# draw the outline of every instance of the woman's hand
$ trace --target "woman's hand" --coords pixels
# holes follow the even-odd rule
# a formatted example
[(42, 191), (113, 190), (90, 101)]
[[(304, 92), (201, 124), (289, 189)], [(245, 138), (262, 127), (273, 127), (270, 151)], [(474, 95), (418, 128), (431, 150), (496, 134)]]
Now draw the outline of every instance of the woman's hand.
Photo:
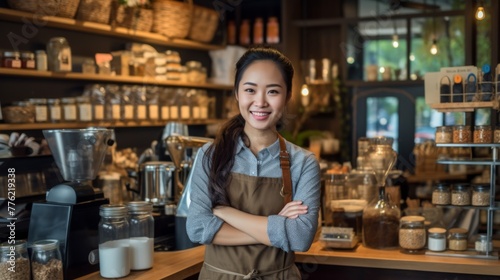
[(288, 203), (284, 206), (284, 207), (279, 213), (278, 215), (288, 217), (286, 218), (294, 219), (298, 217), (299, 215), (306, 214), (308, 210), (308, 206), (302, 204), (302, 201), (292, 201)]

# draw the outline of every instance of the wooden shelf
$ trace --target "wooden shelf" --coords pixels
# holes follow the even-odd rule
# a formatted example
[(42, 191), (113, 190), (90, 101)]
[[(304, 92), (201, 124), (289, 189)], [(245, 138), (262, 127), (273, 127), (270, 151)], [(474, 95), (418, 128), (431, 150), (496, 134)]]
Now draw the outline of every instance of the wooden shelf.
[(476, 109), (481, 108), (492, 108), (493, 106), (493, 102), (489, 101), (485, 102), (468, 102), (446, 103), (441, 103), (429, 104), (430, 107), (440, 112), (472, 112)]
[(43, 22), (45, 27), (46, 26), (65, 29), (88, 33), (106, 35), (125, 38), (133, 40), (165, 46), (199, 50), (212, 50), (223, 49), (226, 45), (217, 45), (209, 44), (183, 39), (172, 39), (157, 33), (155, 33), (140, 31), (119, 27), (113, 27), (107, 24), (76, 20), (74, 19), (50, 16), (42, 16), (39, 14), (35, 14), (4, 8), (0, 8), (0, 19), (15, 22), (23, 22), (27, 20), (35, 20), (39, 22)]
[(171, 81), (167, 81), (155, 80), (155, 78), (131, 76), (110, 76), (94, 74), (85, 74), (73, 72), (55, 72), (20, 69), (0, 68), (0, 75), (18, 76), (38, 78), (58, 79), (79, 80), (98, 82), (110, 82), (134, 84), (142, 84), (166, 86), (197, 88), (221, 90), (233, 90), (233, 85), (228, 85), (205, 83), (191, 83)]
[(347, 80), (344, 82), (346, 86), (353, 87), (363, 88), (364, 87), (382, 87), (403, 86), (423, 86), (424, 84), (423, 80), (400, 80), (378, 81), (371, 81), (351, 80)]
[[(111, 127), (116, 128), (125, 127), (129, 128), (134, 127), (163, 127), (168, 121), (146, 121), (119, 121), (113, 122), (109, 121), (97, 122), (75, 122), (53, 123), (40, 123), (4, 124), (0, 124), (0, 131), (11, 130), (9, 131), (28, 130), (55, 129), (74, 129), (92, 127)], [(217, 119), (208, 119), (206, 120), (197, 120), (179, 121), (190, 125), (199, 125), (216, 124), (221, 122), (223, 120)]]

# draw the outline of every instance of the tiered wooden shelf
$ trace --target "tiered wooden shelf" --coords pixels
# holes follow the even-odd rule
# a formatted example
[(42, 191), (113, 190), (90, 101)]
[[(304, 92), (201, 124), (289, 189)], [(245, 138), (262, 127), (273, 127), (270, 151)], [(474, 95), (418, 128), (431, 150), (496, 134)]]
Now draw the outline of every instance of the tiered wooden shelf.
[(491, 108), (493, 107), (493, 103), (492, 101), (489, 101), (485, 102), (468, 102), (446, 103), (441, 103), (429, 104), (430, 107), (440, 112), (472, 112), (476, 109), (483, 108)]

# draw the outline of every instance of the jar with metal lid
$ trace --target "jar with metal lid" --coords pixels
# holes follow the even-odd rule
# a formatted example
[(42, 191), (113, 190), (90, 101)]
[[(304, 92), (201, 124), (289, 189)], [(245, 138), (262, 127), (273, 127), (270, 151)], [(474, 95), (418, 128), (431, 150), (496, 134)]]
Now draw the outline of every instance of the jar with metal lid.
[(467, 249), (468, 241), (467, 242), (468, 234), (468, 230), (464, 228), (453, 228), (449, 230), (448, 243), (448, 247), (450, 250), (459, 251), (464, 251)]
[(471, 204), (474, 206), (489, 206), (490, 204), (490, 186), (487, 184), (477, 184), (472, 186), (472, 193)]
[(421, 250), (425, 247), (426, 239), (426, 230), (424, 224), (425, 218), (421, 216), (405, 216), (400, 219), (399, 234), (399, 244), (401, 248), (403, 253), (408, 253), (412, 254), (421, 252)]
[(54, 239), (47, 239), (45, 240), (40, 240), (33, 243), (32, 248), (31, 263), (33, 280), (44, 280), (48, 279), (61, 280), (63, 279), (63, 266), (61, 254), (59, 246), (59, 241)]
[(77, 120), (81, 122), (88, 122), (92, 121), (92, 107), (90, 102), (90, 98), (87, 96), (81, 96), (76, 98), (77, 110)]
[(472, 141), (472, 134), (471, 129), (469, 126), (463, 125), (457, 125), (453, 127), (453, 143), (471, 143)]
[(48, 120), (51, 122), (56, 123), (60, 122), (62, 118), (61, 115), (61, 109), (60, 100), (58, 99), (49, 99), (47, 100), (48, 108)]
[(491, 126), (487, 125), (476, 125), (474, 129), (473, 138), (473, 142), (476, 143), (492, 143), (492, 133)]
[(449, 205), (451, 202), (451, 193), (450, 188), (448, 184), (440, 183), (434, 187), (432, 194), (432, 203), (436, 205)]
[(478, 235), (475, 241), (475, 248), (476, 252), (483, 254), (487, 254), (493, 251), (493, 246), (491, 238), (486, 235), (482, 234)]
[(51, 38), (47, 44), (47, 54), (48, 68), (50, 71), (59, 72), (72, 71), (72, 58), (71, 49), (67, 40), (63, 37), (55, 37)]
[(75, 98), (71, 98), (67, 97), (69, 98), (63, 98), (61, 99), (62, 113), (62, 119), (66, 122), (73, 122), (77, 120), (77, 111), (76, 100)]
[(442, 228), (438, 228), (436, 227), (434, 228), (430, 228), (428, 231), (428, 240), (427, 245), (429, 250), (432, 251), (437, 251), (437, 252), (446, 250), (446, 229)]
[(16, 51), (4, 51), (2, 56), (1, 59), (1, 66), (5, 68), (13, 68), (18, 69), (22, 68), (22, 63), (20, 57), (20, 52)]
[(40, 71), (47, 71), (48, 69), (47, 55), (45, 51), (46, 50), (37, 50), (36, 52), (35, 50), (36, 58), (36, 69)]
[(30, 262), (28, 253), (27, 249), (27, 245), (26, 241), (22, 240), (16, 240), (8, 239), (10, 240), (0, 244), (0, 270), (5, 278), (0, 277), (1, 279), (24, 280), (31, 280)]
[(452, 127), (448, 126), (438, 126), (440, 127), (436, 127), (435, 138), (435, 143), (452, 143), (453, 141), (453, 131)]
[(471, 204), (471, 195), (470, 188), (469, 184), (456, 184), (452, 186), (451, 197), (451, 204), (454, 205), (460, 206), (469, 205)]
[(151, 202), (143, 201), (132, 201), (127, 204), (128, 210), (128, 219), (130, 227), (130, 247), (132, 256), (131, 261), (131, 270), (141, 270), (151, 268), (153, 265), (154, 243), (154, 219), (152, 215), (153, 205)]
[(123, 205), (116, 205), (106, 204), (100, 206), (99, 214), (101, 218), (98, 225), (99, 239), (99, 260), (100, 276), (107, 278), (113, 278), (124, 277), (130, 273), (130, 240), (129, 242), (130, 230), (129, 223), (127, 217), (127, 207)]
[(188, 82), (192, 82), (196, 83), (200, 82), (201, 70), (202, 65), (201, 62), (197, 61), (188, 61), (187, 63), (186, 61), (186, 66), (188, 69)]
[(32, 52), (21, 52), (21, 68), (26, 69), (35, 69), (36, 64), (35, 61), (35, 54)]
[(47, 99), (41, 98), (32, 98), (28, 101), (34, 106), (35, 114), (35, 122), (47, 122), (48, 120), (48, 114)]

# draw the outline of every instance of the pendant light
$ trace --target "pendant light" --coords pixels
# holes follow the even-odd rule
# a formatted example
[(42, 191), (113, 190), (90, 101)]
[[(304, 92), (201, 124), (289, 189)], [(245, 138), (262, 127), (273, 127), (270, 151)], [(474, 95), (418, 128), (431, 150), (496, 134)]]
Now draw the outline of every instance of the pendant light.
[(399, 44), (397, 30), (396, 26), (396, 22), (394, 20), (393, 24), (394, 22), (394, 33), (392, 37), (393, 41), (392, 39), (392, 45), (394, 48), (398, 48)]
[[(430, 53), (433, 55), (436, 55), (438, 52), (437, 42), (436, 27), (436, 19), (434, 15), (433, 17), (433, 39), (432, 44), (430, 49)], [(435, 5), (435, 0), (434, 3)]]
[(483, 20), (485, 18), (485, 14), (484, 5), (483, 1), (479, 1), (478, 4), (478, 6), (475, 14), (475, 18), (478, 20)]

